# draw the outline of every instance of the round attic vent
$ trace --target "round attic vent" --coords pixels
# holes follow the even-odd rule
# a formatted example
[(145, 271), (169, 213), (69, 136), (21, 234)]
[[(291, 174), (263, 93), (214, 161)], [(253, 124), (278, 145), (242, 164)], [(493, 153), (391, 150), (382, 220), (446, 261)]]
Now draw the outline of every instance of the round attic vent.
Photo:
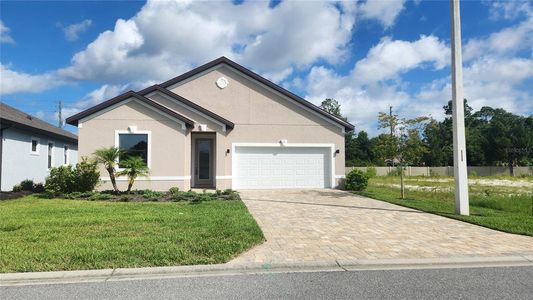
[(223, 89), (228, 86), (229, 82), (228, 81), (225, 77), (221, 77), (217, 79), (216, 84), (220, 89)]

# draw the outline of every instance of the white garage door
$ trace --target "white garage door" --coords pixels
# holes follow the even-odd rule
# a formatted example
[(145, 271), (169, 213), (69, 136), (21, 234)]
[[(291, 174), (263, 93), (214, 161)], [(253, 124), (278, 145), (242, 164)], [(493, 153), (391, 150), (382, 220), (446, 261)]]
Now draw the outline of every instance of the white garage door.
[(257, 189), (280, 188), (320, 188), (331, 187), (331, 148), (320, 147), (252, 147), (237, 146), (233, 157), (234, 161), (233, 170), (233, 187), (236, 189)]

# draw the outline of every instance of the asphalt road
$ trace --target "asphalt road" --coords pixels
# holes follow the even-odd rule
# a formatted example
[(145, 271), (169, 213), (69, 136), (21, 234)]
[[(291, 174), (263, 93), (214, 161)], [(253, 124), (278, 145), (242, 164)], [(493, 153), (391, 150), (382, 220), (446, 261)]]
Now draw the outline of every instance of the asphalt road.
[(533, 267), (500, 267), (494, 268), (429, 269), (421, 270), (387, 270), (377, 271), (282, 273), (247, 275), (210, 276), (141, 280), (23, 286), (0, 287), (0, 299), (7, 299), (177, 299), (190, 298), (213, 299), (229, 298), (234, 299), (269, 299), (276, 298), (291, 299), (295, 298), (304, 299), (348, 298), (353, 299), (389, 298), (398, 299), (457, 299), (461, 298), (474, 299), (533, 299)]

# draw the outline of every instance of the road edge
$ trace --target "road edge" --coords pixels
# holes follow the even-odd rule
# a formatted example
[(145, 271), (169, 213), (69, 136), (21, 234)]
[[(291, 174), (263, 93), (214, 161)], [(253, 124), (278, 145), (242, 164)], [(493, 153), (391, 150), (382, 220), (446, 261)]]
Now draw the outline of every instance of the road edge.
[(54, 284), (132, 280), (209, 276), (222, 276), (252, 274), (279, 273), (351, 271), (378, 270), (426, 269), (447, 268), (469, 268), (492, 267), (533, 266), (533, 255), (511, 255), (507, 256), (475, 257), (470, 256), (462, 257), (418, 258), (394, 259), (376, 259), (336, 260), (319, 262), (299, 263), (257, 263), (242, 265), (229, 263), (223, 264), (184, 266), (134, 268), (126, 268), (89, 270), (41, 272), (13, 273), (6, 273), (0, 274), (0, 287), (27, 285)]

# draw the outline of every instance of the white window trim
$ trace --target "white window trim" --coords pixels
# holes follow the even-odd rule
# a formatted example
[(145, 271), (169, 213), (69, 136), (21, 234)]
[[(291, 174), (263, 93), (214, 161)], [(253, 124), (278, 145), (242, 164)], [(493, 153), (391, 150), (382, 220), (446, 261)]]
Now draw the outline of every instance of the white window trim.
[[(63, 150), (64, 151), (62, 159), (63, 161), (62, 165), (66, 166), (70, 164), (70, 149), (69, 145), (65, 144), (64, 143)], [(66, 163), (65, 160), (65, 156), (66, 158)]]
[[(54, 160), (55, 144), (54, 142), (49, 140), (47, 144), (47, 168), (48, 170), (54, 167)], [(50, 152), (49, 144), (52, 144), (51, 155), (51, 164), (49, 168), (48, 167), (48, 160), (49, 150)]]
[[(30, 154), (33, 155), (40, 155), (40, 138), (34, 137), (32, 136), (30, 139)], [(36, 151), (33, 151), (32, 147), (33, 141), (37, 141)]]
[[(330, 189), (335, 187), (335, 152), (335, 144), (323, 143), (286, 143), (282, 145), (281, 143), (232, 143), (232, 147), (231, 151), (232, 155), (232, 178), (235, 177), (234, 171), (236, 170), (235, 147), (262, 147), (285, 148), (296, 147), (319, 148), (328, 148), (330, 156)], [(233, 190), (235, 187), (235, 182), (233, 179), (231, 184)]]
[[(138, 130), (137, 129), (133, 130), (115, 130), (115, 147), (120, 149), (119, 144), (119, 135), (122, 134), (146, 134), (147, 136), (147, 144), (148, 142), (147, 149), (148, 153), (147, 154), (147, 165), (150, 170), (151, 168), (151, 158), (152, 154), (151, 145), (151, 131), (142, 130)], [(116, 168), (114, 168), (118, 171), (124, 170), (124, 168), (120, 168), (118, 162), (119, 164), (118, 158), (116, 162)], [(130, 126), (131, 129), (135, 126)]]

